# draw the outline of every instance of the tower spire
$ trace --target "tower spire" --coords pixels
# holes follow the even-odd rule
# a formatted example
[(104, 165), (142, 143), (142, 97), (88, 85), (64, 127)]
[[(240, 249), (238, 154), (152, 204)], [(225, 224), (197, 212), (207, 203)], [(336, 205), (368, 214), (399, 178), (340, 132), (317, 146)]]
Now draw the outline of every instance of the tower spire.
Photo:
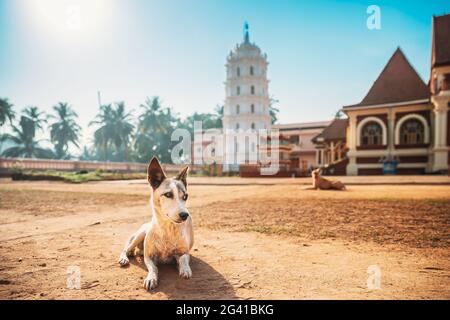
[(249, 26), (247, 22), (245, 22), (244, 25), (244, 43), (249, 43)]

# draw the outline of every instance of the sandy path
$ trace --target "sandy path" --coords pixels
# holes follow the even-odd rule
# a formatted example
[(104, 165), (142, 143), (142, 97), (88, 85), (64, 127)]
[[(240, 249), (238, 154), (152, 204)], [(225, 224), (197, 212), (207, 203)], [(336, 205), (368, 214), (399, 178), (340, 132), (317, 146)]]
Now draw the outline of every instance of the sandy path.
[[(219, 228), (215, 230), (198, 226), (195, 230), (196, 241), (192, 254), (193, 279), (187, 280), (179, 279), (175, 265), (160, 266), (160, 286), (152, 293), (144, 292), (142, 282), (147, 273), (139, 257), (127, 268), (120, 268), (116, 261), (125, 240), (140, 224), (149, 218), (145, 187), (134, 188), (130, 194), (142, 195), (142, 202), (130, 204), (98, 205), (96, 210), (88, 206), (80, 211), (38, 216), (25, 215), (22, 220), (3, 220), (0, 224), (0, 299), (64, 299), (79, 298), (102, 299), (209, 299), (213, 298), (248, 299), (264, 298), (269, 299), (318, 299), (322, 298), (341, 299), (390, 299), (431, 298), (450, 299), (450, 256), (448, 247), (419, 249), (407, 246), (381, 245), (370, 242), (353, 242), (340, 239), (310, 240), (306, 238), (270, 235), (253, 232), (234, 232)], [(291, 196), (293, 190), (279, 186), (269, 187), (235, 187), (231, 190), (218, 187), (199, 187), (191, 189), (191, 207), (195, 210), (219, 202), (230, 203), (241, 202), (242, 208), (246, 207), (245, 199), (262, 199), (271, 194), (286, 193)], [(45, 190), (43, 196), (52, 197), (51, 193), (64, 187), (66, 192), (106, 192), (105, 188), (91, 185), (79, 186), (32, 184), (30, 188)], [(352, 194), (298, 193), (299, 199), (314, 197), (360, 197), (364, 193), (385, 197), (381, 191), (374, 187), (371, 194), (367, 187), (358, 187)], [(381, 271), (381, 289), (371, 290), (367, 289), (368, 266), (377, 265)], [(67, 289), (68, 268), (72, 266), (79, 267), (81, 274), (81, 290)], [(431, 196), (440, 199), (447, 194), (449, 189), (435, 186)], [(398, 197), (407, 197), (408, 190), (406, 186), (399, 189)], [(24, 190), (24, 185), (8, 185), (7, 190)], [(123, 186), (107, 190), (114, 194), (122, 194)], [(14, 213), (10, 209), (0, 210), (0, 218)], [(65, 205), (69, 208), (74, 205), (69, 202), (60, 206), (63, 211)]]

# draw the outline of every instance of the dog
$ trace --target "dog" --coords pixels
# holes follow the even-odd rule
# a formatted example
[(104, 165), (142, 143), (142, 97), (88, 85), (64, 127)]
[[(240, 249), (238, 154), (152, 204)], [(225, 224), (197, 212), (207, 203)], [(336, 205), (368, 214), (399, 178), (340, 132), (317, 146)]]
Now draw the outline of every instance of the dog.
[(342, 182), (329, 180), (322, 177), (321, 176), (321, 170), (322, 169), (318, 168), (312, 171), (313, 189), (330, 190), (330, 189), (337, 190), (346, 190), (345, 186)]
[(149, 291), (157, 287), (158, 283), (158, 274), (157, 263), (169, 263), (175, 259), (178, 265), (180, 277), (188, 279), (193, 275), (189, 264), (190, 258), (189, 254), (194, 242), (192, 218), (185, 204), (188, 198), (187, 187), (187, 176), (189, 168), (187, 166), (179, 172), (175, 178), (167, 178), (157, 158), (153, 157), (148, 165), (147, 178), (151, 188), (151, 196), (150, 201), (152, 213), (152, 218), (150, 222), (143, 225), (129, 238), (119, 258), (119, 265), (124, 266), (129, 265), (129, 257), (138, 254), (143, 255), (144, 262), (148, 270), (148, 274), (143, 283), (144, 288)]

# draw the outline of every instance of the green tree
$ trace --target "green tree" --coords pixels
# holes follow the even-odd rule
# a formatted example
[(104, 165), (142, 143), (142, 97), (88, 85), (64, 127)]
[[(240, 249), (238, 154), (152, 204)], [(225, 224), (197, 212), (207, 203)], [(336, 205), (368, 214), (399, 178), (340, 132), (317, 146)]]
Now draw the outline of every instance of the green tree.
[(0, 128), (7, 120), (11, 123), (15, 115), (15, 114), (12, 108), (13, 108), (13, 104), (9, 103), (9, 100), (6, 98), (0, 98)]
[(53, 153), (50, 149), (42, 148), (39, 144), (40, 140), (35, 140), (36, 123), (32, 120), (26, 116), (21, 116), (19, 126), (12, 125), (13, 134), (3, 134), (0, 139), (2, 141), (11, 141), (14, 145), (6, 149), (1, 154), (6, 157), (14, 157), (37, 158), (53, 158)]
[(86, 146), (83, 146), (82, 152), (79, 157), (79, 160), (85, 161), (94, 160), (96, 159), (94, 153), (95, 155), (95, 150), (92, 150)]
[(224, 115), (224, 106), (216, 105), (215, 110), (215, 112), (217, 116), (217, 128), (222, 128), (223, 126), (222, 120)]
[(180, 123), (179, 118), (172, 112), (171, 108), (162, 107), (159, 97), (155, 97), (151, 98), (147, 98), (144, 104), (139, 105), (142, 110), (142, 112), (139, 117), (139, 122), (137, 128), (136, 136), (134, 142), (135, 159), (142, 162), (147, 162), (152, 156), (156, 156), (163, 162), (171, 162), (171, 145), (173, 144), (171, 140), (171, 135), (173, 131)]
[(120, 161), (128, 161), (129, 155), (129, 149), (130, 141), (132, 134), (134, 130), (134, 126), (131, 122), (131, 112), (127, 113), (125, 111), (125, 106), (124, 102), (118, 102), (112, 110), (112, 124), (115, 129), (111, 138), (112, 141), (115, 147), (116, 159)]
[(68, 151), (69, 144), (72, 144), (78, 148), (80, 147), (78, 145), (81, 128), (76, 122), (78, 115), (72, 110), (71, 106), (66, 103), (59, 102), (57, 105), (53, 106), (53, 110), (56, 112), (56, 116), (51, 115), (50, 118), (56, 120), (50, 126), (50, 133), (51, 141), (54, 145), (56, 158), (61, 159), (70, 157)]
[(106, 161), (111, 160), (121, 161), (126, 160), (128, 162), (130, 141), (134, 130), (134, 126), (131, 121), (131, 113), (126, 113), (124, 101), (113, 104), (101, 105), (99, 114), (96, 117), (89, 125), (97, 125), (98, 127), (94, 133), (94, 147), (97, 149), (95, 153), (99, 159), (102, 159)]
[(187, 117), (179, 123), (179, 127), (184, 128), (190, 131), (191, 135), (193, 134), (194, 130), (194, 121), (202, 121), (202, 129), (205, 130), (215, 128), (222, 128), (223, 108), (225, 107), (217, 105), (215, 108), (214, 113), (199, 113), (195, 112), (193, 115)]
[(334, 118), (337, 119), (342, 119), (343, 115), (341, 110), (338, 110), (335, 114)]
[(43, 130), (43, 124), (47, 124), (47, 117), (44, 112), (40, 112), (38, 107), (34, 106), (27, 106), (23, 111), (23, 116), (27, 117), (31, 122), (32, 122), (35, 133), (40, 130)]
[(113, 125), (113, 117), (112, 104), (106, 105), (100, 105), (100, 110), (94, 120), (89, 123), (89, 126), (95, 125), (99, 126), (94, 133), (94, 145), (98, 152), (97, 153), (100, 158), (105, 161), (108, 161), (109, 156), (108, 155), (109, 150), (108, 148), (113, 136), (115, 129)]
[(271, 123), (274, 124), (275, 124), (278, 119), (278, 117), (279, 109), (274, 106), (280, 102), (277, 99), (271, 98), (270, 97), (269, 113), (271, 117)]

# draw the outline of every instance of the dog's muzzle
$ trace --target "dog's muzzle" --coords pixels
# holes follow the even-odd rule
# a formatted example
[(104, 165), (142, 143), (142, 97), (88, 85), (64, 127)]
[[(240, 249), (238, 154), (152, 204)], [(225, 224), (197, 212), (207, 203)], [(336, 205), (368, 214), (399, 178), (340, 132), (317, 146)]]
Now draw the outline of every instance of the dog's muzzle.
[(182, 220), (185, 221), (189, 216), (190, 215), (186, 212), (181, 212), (179, 215)]

